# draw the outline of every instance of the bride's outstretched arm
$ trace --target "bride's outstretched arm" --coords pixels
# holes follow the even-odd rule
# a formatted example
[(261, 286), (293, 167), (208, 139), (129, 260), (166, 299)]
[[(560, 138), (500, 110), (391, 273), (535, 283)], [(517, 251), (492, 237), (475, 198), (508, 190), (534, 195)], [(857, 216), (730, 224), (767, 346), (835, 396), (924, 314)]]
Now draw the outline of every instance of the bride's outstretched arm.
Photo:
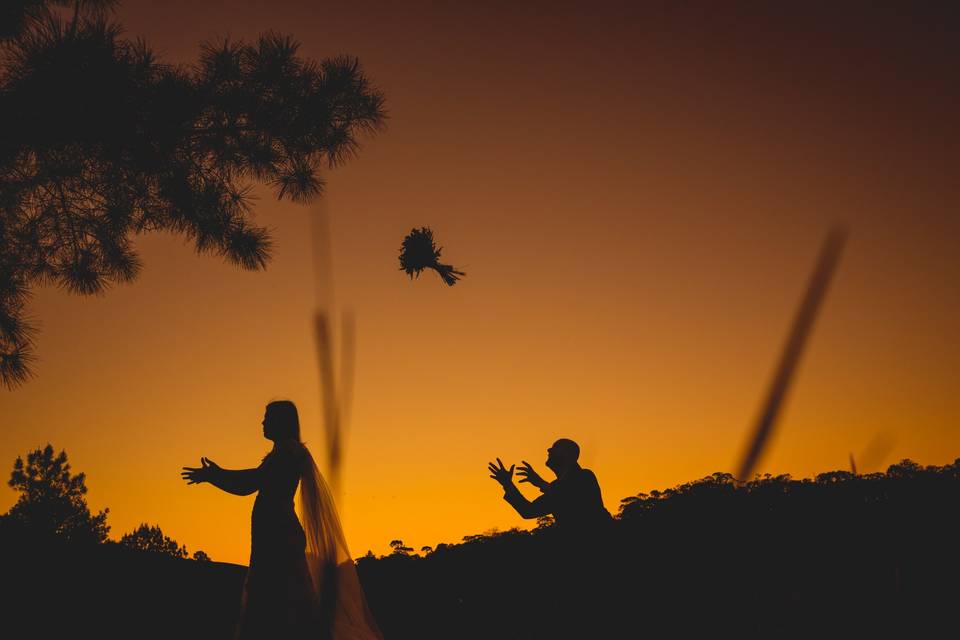
[(251, 494), (259, 490), (260, 482), (260, 476), (259, 469), (230, 470), (222, 468), (208, 458), (202, 457), (200, 468), (183, 467), (181, 474), (182, 478), (189, 484), (208, 482), (228, 493), (243, 496)]

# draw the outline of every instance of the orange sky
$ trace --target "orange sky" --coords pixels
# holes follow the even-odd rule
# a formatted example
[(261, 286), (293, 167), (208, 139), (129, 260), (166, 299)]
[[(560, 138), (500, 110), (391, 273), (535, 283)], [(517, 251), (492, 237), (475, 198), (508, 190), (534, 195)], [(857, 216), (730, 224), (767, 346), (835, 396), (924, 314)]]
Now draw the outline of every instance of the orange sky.
[[(384, 552), (395, 537), (416, 548), (521, 523), (485, 470), (488, 459), (529, 460), (544, 473), (545, 448), (558, 436), (575, 438), (600, 479), (607, 507), (615, 512), (620, 498), (734, 468), (823, 237), (833, 221), (845, 221), (852, 235), (761, 471), (807, 475), (842, 467), (881, 433), (894, 442), (886, 463), (908, 456), (924, 464), (944, 464), (959, 457), (960, 213), (957, 16), (881, 11), (820, 12), (809, 7), (787, 14), (625, 6), (491, 3), (342, 3), (128, 2), (117, 13), (130, 35), (143, 35), (167, 61), (189, 61), (201, 40), (225, 33), (248, 38), (267, 28), (294, 34), (311, 58), (351, 52), (386, 94), (390, 123), (349, 165), (328, 175), (335, 302), (357, 314), (357, 363), (341, 510), (353, 553)], [(218, 560), (246, 563), (252, 500), (182, 483), (178, 469), (206, 455), (227, 468), (255, 466), (270, 447), (259, 427), (264, 403), (284, 396), (299, 404), (306, 439), (321, 458), (318, 383), (310, 321), (315, 297), (307, 207), (279, 202), (263, 191), (256, 218), (275, 230), (276, 257), (266, 272), (248, 273), (196, 253), (179, 238), (149, 234), (137, 241), (146, 266), (139, 280), (91, 300), (41, 288), (28, 309), (40, 324), (38, 377), (14, 392), (1, 392), (0, 466), (49, 441), (86, 474), (92, 508), (109, 507), (113, 538), (146, 521)], [(411, 226), (432, 225), (448, 260), (469, 274), (451, 289), (430, 272), (412, 283), (398, 270), (397, 249)], [(0, 512), (17, 498), (0, 490)]]

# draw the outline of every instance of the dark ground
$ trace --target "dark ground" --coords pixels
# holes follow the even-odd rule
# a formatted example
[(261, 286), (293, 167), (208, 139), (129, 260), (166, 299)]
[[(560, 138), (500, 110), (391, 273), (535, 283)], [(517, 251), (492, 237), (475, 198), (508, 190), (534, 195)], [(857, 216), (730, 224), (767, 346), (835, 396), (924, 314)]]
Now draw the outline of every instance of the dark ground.
[[(513, 531), (442, 546), (425, 557), (401, 555), (359, 559), (358, 566), (371, 607), (387, 638), (672, 638), (960, 637), (960, 464), (927, 468), (901, 463), (884, 473), (856, 477), (841, 471), (798, 482), (782, 475), (737, 487), (729, 476), (719, 474), (657, 494), (630, 499), (613, 531), (601, 538), (569, 540), (553, 526), (530, 533)], [(0, 638), (230, 638), (239, 600), (245, 567), (160, 556), (111, 544), (83, 546), (6, 529), (0, 537), (4, 595)]]

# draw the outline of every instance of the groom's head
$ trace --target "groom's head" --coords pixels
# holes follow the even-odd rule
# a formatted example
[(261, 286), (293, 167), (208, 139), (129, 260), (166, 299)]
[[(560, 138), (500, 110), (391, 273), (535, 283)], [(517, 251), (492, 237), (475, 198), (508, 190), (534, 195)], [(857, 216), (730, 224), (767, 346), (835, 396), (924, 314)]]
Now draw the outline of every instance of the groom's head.
[(559, 476), (577, 464), (580, 451), (579, 446), (572, 440), (563, 438), (556, 441), (547, 451), (548, 455), (546, 466), (556, 473)]

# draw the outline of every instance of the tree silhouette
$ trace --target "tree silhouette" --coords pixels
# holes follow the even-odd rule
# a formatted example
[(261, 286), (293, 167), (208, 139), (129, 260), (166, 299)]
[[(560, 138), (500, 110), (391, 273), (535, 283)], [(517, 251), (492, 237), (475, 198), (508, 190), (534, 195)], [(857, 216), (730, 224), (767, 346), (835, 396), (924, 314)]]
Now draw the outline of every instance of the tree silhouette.
[(402, 540), (398, 539), (390, 541), (389, 545), (393, 550), (392, 554), (395, 555), (407, 556), (413, 552), (413, 548), (405, 546)]
[(910, 478), (920, 475), (924, 470), (922, 466), (915, 462), (909, 459), (904, 459), (898, 463), (888, 466), (887, 475), (899, 478)]
[(107, 508), (92, 516), (84, 498), (87, 491), (84, 473), (73, 475), (64, 450), (55, 456), (53, 447), (49, 444), (44, 448), (28, 453), (26, 465), (21, 457), (17, 457), (8, 485), (22, 494), (7, 515), (10, 520), (38, 533), (58, 535), (70, 540), (101, 542), (105, 541), (110, 527), (106, 524)]
[[(173, 539), (164, 535), (159, 525), (153, 526), (143, 523), (132, 532), (121, 537), (120, 544), (139, 550), (164, 554), (179, 558), (188, 558), (189, 554), (185, 545), (180, 545)], [(198, 550), (197, 554), (203, 554), (203, 558), (209, 560), (205, 553)]]
[[(317, 62), (298, 56), (298, 44), (289, 36), (266, 32), (253, 43), (226, 39), (202, 44), (199, 60), (189, 67), (162, 64), (143, 40), (122, 40), (119, 26), (105, 17), (115, 3), (110, 0), (22, 1), (3, 10), (11, 15), (0, 38), (0, 255), (0, 381), (10, 389), (30, 377), (35, 331), (23, 313), (33, 286), (51, 283), (76, 294), (94, 294), (138, 276), (141, 265), (131, 239), (148, 231), (169, 231), (189, 238), (199, 253), (214, 253), (246, 269), (264, 269), (270, 257), (271, 242), (267, 229), (252, 222), (251, 190), (256, 183), (266, 184), (281, 199), (306, 202), (323, 192), (322, 169), (338, 166), (358, 152), (360, 135), (378, 130), (386, 119), (383, 94), (369, 83), (355, 58), (341, 56)], [(54, 9), (67, 4), (75, 10), (65, 22)]]
[(209, 556), (205, 552), (201, 550), (196, 550), (192, 556), (194, 560), (201, 562), (210, 562), (211, 560)]

